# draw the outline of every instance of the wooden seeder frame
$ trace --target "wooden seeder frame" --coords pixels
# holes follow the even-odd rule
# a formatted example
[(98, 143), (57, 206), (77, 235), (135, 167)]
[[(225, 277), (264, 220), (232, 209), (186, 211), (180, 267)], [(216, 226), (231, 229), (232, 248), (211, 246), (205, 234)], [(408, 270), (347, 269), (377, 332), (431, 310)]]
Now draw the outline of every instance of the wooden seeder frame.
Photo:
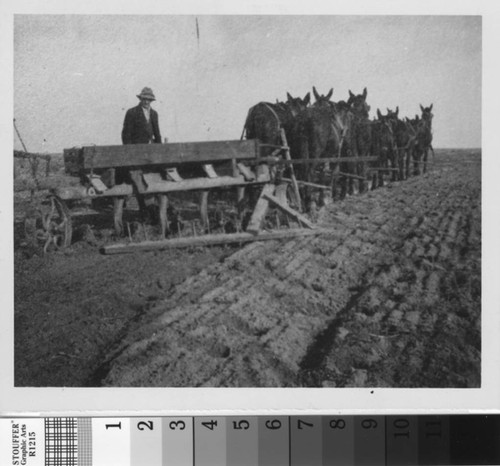
[[(102, 252), (112, 254), (158, 249), (250, 242), (320, 234), (325, 230), (317, 228), (301, 211), (301, 200), (284, 132), (282, 132), (283, 146), (273, 146), (272, 157), (261, 157), (261, 149), (270, 145), (262, 144), (257, 140), (235, 140), (158, 144), (117, 145), (111, 146), (89, 146), (64, 150), (64, 160), (66, 173), (80, 180), (73, 185), (55, 188), (51, 192), (52, 212), (44, 223), (47, 230), (51, 229), (55, 244), (63, 247), (71, 244), (71, 206), (74, 201), (89, 200), (108, 198), (113, 199), (113, 216), (115, 231), (123, 235), (123, 208), (125, 199), (130, 196), (155, 196), (158, 209), (161, 239), (157, 241), (125, 242), (103, 247)], [(169, 193), (189, 191), (201, 192), (200, 216), (202, 224), (206, 224), (208, 218), (207, 207), (208, 193), (213, 190), (232, 188), (236, 191), (236, 202), (242, 201), (247, 187), (260, 189), (260, 193), (245, 232), (212, 234), (166, 239), (168, 229), (167, 210)], [(271, 205), (299, 224), (298, 228), (267, 230), (263, 228), (264, 220)], [(132, 183), (115, 184), (116, 169), (129, 171)], [(287, 162), (289, 177), (282, 179), (279, 169), (279, 161)], [(193, 177), (184, 177), (179, 174), (181, 170), (191, 169), (197, 175)], [(291, 196), (294, 208), (288, 203)]]

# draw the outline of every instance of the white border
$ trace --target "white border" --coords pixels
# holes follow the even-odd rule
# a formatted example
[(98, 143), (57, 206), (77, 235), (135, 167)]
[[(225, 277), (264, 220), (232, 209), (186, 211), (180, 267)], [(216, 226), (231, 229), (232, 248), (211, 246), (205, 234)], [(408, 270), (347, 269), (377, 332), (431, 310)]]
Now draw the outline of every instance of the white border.
[[(266, 414), (273, 413), (293, 414), (306, 412), (311, 414), (416, 413), (500, 412), (500, 276), (499, 269), (500, 247), (496, 239), (500, 238), (500, 216), (497, 202), (500, 198), (500, 189), (495, 180), (500, 157), (500, 147), (495, 117), (500, 108), (499, 91), (499, 56), (500, 2), (482, 0), (440, 1), (365, 0), (353, 1), (307, 2), (307, 12), (303, 1), (204, 1), (184, 0), (180, 2), (90, 0), (72, 3), (63, 0), (42, 2), (17, 0), (10, 5), (3, 1), (0, 12), (0, 70), (2, 78), (0, 136), (7, 167), (1, 174), (0, 221), (9, 227), (0, 229), (0, 240), (3, 247), (0, 256), (0, 282), (4, 284), (0, 298), (1, 319), (0, 330), (1, 365), (0, 380), (0, 415), (38, 414), (51, 415), (127, 415), (198, 415), (216, 412), (221, 415), (240, 413)], [(483, 199), (483, 237), (483, 312), (482, 389), (262, 389), (184, 388), (180, 389), (140, 388), (73, 389), (55, 388), (13, 388), (13, 321), (12, 198), (11, 159), (13, 135), (12, 124), (13, 94), (12, 62), (13, 14), (43, 13), (127, 14), (356, 14), (483, 15)]]

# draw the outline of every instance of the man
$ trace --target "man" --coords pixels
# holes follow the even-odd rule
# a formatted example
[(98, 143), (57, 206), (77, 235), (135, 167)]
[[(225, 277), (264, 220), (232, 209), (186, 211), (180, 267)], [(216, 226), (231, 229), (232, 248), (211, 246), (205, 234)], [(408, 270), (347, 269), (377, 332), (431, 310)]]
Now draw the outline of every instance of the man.
[[(155, 110), (151, 108), (151, 102), (156, 100), (152, 89), (148, 87), (144, 87), (138, 97), (140, 102), (137, 106), (127, 110), (124, 121), (122, 132), (122, 140), (123, 144), (140, 144), (161, 143), (161, 136), (158, 121), (158, 114)], [(147, 188), (142, 177), (142, 170), (132, 169), (120, 168), (115, 171), (115, 181), (117, 184), (129, 181), (133, 183), (135, 189), (138, 194), (137, 197), (143, 221), (148, 223), (157, 221), (157, 210), (154, 205), (155, 201), (152, 196), (144, 196), (140, 194)]]
[(155, 110), (151, 108), (151, 102), (156, 100), (152, 90), (148, 87), (144, 87), (140, 94), (136, 96), (140, 99), (139, 105), (128, 110), (125, 117), (122, 133), (122, 140), (123, 144), (147, 144), (152, 142), (157, 143), (161, 143), (161, 138), (158, 121), (158, 114)]

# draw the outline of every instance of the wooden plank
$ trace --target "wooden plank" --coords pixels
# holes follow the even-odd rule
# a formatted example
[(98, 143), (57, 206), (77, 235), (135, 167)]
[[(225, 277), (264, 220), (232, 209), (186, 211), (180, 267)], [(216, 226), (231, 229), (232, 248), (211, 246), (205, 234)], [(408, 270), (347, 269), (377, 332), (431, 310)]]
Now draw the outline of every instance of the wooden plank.
[(256, 176), (255, 175), (250, 168), (241, 163), (237, 163), (237, 168), (239, 171), (244, 177), (246, 181), (251, 181), (255, 180)]
[(217, 178), (218, 176), (214, 169), (213, 165), (211, 164), (203, 164), (203, 169), (209, 178)]
[[(115, 167), (144, 166), (163, 164), (179, 164), (197, 162), (207, 163), (226, 160), (236, 159), (240, 160), (257, 158), (258, 140), (253, 140), (213, 141), (160, 144), (141, 144), (83, 147), (81, 150), (83, 154), (81, 162), (84, 170)], [(74, 159), (70, 162), (74, 165)]]
[[(245, 182), (243, 176), (235, 177), (226, 176), (215, 179), (203, 178), (185, 179), (179, 182), (165, 181), (153, 183), (141, 192), (141, 194), (152, 194), (187, 191), (194, 190), (204, 190), (208, 189), (244, 186), (252, 186), (264, 184), (268, 179), (257, 182)], [(88, 190), (84, 186), (62, 187), (55, 188), (53, 192), (63, 200), (71, 200), (82, 199), (90, 197), (103, 197), (126, 196), (134, 194), (132, 185), (128, 184), (120, 184), (112, 187), (100, 194), (93, 196), (89, 196)]]
[(105, 254), (119, 254), (163, 250), (167, 250), (173, 248), (196, 247), (204, 247), (213, 245), (228, 244), (242, 244), (250, 242), (289, 239), (305, 236), (313, 236), (332, 233), (331, 229), (317, 229), (313, 230), (299, 229), (286, 229), (278, 231), (263, 232), (258, 235), (245, 232), (241, 233), (221, 234), (216, 234), (193, 237), (178, 238), (166, 240), (154, 241), (146, 241), (138, 243), (118, 244), (106, 246), (101, 249), (101, 252)]
[(266, 195), (271, 195), (274, 193), (275, 187), (273, 184), (266, 184), (263, 188), (254, 210), (249, 223), (247, 227), (247, 231), (253, 233), (257, 234), (261, 228), (261, 226), (267, 212), (269, 203), (268, 199), (266, 199)]
[(366, 178), (361, 176), (349, 173), (338, 171), (335, 175), (335, 176), (339, 176), (348, 177), (361, 180), (366, 180)]
[(183, 180), (183, 179), (179, 174), (176, 168), (170, 168), (166, 169), (166, 174), (167, 180), (172, 181), (178, 182)]
[(315, 225), (310, 222), (307, 218), (287, 205), (282, 203), (279, 199), (272, 195), (266, 193), (264, 196), (266, 199), (270, 201), (285, 212), (296, 219), (301, 223), (311, 229), (315, 229)]
[(287, 195), (288, 185), (285, 183), (281, 183), (283, 184), (279, 184), (276, 188), (275, 193), (276, 198), (280, 200), (284, 205), (288, 205)]
[(296, 165), (318, 163), (323, 163), (328, 162), (336, 164), (338, 163), (353, 162), (377, 162), (380, 158), (376, 156), (364, 156), (362, 157), (344, 157), (340, 158), (336, 157), (327, 158), (307, 159), (297, 159), (287, 160), (281, 159), (277, 157), (264, 157), (258, 160), (261, 162), (266, 162), (272, 164), (277, 164)]
[[(295, 181), (300, 185), (310, 186), (311, 187), (326, 190), (330, 190), (330, 187), (313, 183), (300, 180)], [(281, 180), (287, 182), (287, 183), (291, 183), (294, 181), (288, 178), (282, 177)]]

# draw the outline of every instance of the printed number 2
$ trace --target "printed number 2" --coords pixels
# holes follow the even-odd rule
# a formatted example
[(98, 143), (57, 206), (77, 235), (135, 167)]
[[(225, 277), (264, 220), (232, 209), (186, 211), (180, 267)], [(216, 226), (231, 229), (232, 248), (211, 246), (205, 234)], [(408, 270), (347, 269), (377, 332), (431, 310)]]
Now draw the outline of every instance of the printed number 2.
[(146, 421), (142, 421), (137, 424), (138, 431), (139, 430), (143, 431), (146, 428), (150, 430), (153, 430), (153, 421), (149, 421), (145, 422)]

